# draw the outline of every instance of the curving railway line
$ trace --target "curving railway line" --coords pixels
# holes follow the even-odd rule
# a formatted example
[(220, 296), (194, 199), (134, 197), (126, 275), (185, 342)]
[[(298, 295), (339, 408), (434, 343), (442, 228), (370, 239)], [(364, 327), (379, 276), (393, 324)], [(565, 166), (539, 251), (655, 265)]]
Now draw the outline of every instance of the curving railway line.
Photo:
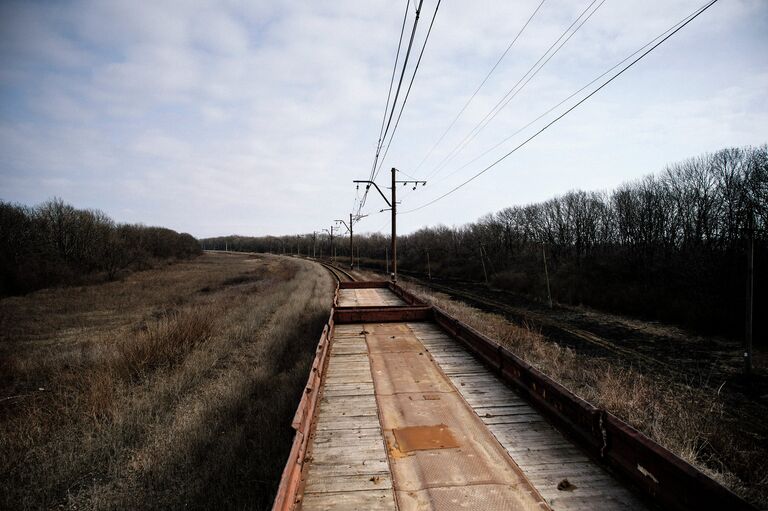
[(314, 260), (323, 266), (333, 275), (337, 282), (351, 282), (356, 279), (348, 272), (330, 263), (328, 263), (318, 260)]
[(419, 281), (423, 284), (435, 290), (464, 300), (469, 303), (521, 320), (556, 333), (556, 338), (566, 337), (583, 344), (614, 355), (617, 360), (626, 360), (639, 361), (652, 367), (659, 367), (671, 372), (675, 370), (672, 365), (656, 357), (649, 356), (636, 349), (620, 346), (595, 334), (583, 328), (552, 320), (544, 314), (529, 310), (523, 312), (519, 309), (496, 299), (466, 290), (433, 282)]
[(748, 503), (612, 415), (585, 402), (492, 340), (390, 282), (358, 282), (351, 274), (328, 263), (319, 262), (338, 280), (332, 312), (319, 342), (316, 357), (294, 421), (295, 440), (280, 483), (273, 510), (378, 509), (408, 510), (499, 509), (541, 510), (752, 509)]

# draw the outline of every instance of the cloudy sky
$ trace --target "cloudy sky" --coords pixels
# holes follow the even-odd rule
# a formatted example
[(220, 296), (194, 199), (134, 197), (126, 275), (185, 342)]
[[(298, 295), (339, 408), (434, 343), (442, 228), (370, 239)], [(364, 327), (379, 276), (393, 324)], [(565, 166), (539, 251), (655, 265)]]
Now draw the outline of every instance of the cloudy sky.
[[(119, 221), (163, 225), (201, 237), (234, 233), (249, 235), (312, 232), (350, 214), (357, 193), (351, 181), (370, 175), (406, 1), (314, 1), (138, 2), (123, 0), (40, 2), (3, 0), (0, 4), (0, 199), (32, 205), (57, 195), (77, 207), (101, 209)], [(408, 232), (425, 225), (460, 224), (503, 207), (542, 200), (572, 189), (608, 189), (688, 157), (727, 146), (756, 145), (768, 142), (768, 3), (764, 0), (721, 0), (662, 46), (528, 145), (449, 198), (399, 218), (401, 231)], [(462, 116), (422, 165), (424, 158), (541, 1), (467, 1), (443, 0), (401, 121), (378, 179), (383, 186), (393, 165), (408, 175), (429, 179), (427, 186), (403, 195), (402, 211), (415, 208), (454, 187), (535, 132), (567, 104), (478, 159), (484, 153), (698, 8), (702, 0), (547, 0)], [(442, 167), (438, 165), (591, 3), (594, 14), (477, 136)], [(360, 230), (388, 230), (383, 201), (369, 196)], [(420, 48), (437, 0), (425, 0), (414, 46)], [(411, 3), (408, 28), (415, 17)]]

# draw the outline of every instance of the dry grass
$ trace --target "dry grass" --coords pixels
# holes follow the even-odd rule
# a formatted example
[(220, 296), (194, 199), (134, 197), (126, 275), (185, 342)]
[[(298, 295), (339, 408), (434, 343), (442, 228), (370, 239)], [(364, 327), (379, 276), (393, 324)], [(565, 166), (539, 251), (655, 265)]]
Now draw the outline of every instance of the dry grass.
[(293, 437), (290, 423), (308, 373), (317, 340), (330, 307), (332, 283), (326, 271), (314, 264), (282, 258), (208, 254), (192, 261), (131, 275), (125, 281), (94, 286), (41, 291), (28, 296), (0, 301), (0, 475), (0, 508), (142, 509), (209, 508), (268, 509)]
[(631, 368), (617, 365), (606, 359), (585, 356), (551, 341), (533, 329), (511, 323), (499, 315), (483, 312), (417, 285), (405, 283), (404, 287), (511, 349), (515, 353), (587, 401), (607, 410), (626, 421), (665, 447), (760, 507), (768, 507), (768, 449), (760, 440), (740, 433), (737, 419), (726, 415), (718, 392), (692, 381), (690, 385), (683, 385), (667, 377), (645, 375)]

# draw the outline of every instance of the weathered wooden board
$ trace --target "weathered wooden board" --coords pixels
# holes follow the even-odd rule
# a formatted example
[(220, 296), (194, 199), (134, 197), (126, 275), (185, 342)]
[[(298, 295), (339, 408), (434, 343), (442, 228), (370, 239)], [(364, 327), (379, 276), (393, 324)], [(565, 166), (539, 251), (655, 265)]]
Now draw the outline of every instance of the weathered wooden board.
[(300, 506), (304, 510), (396, 510), (386, 450), (379, 421), (365, 339), (360, 327), (348, 325), (336, 331), (345, 333), (342, 340), (333, 339), (314, 431), (306, 458), (306, 473)]
[(329, 511), (338, 510), (368, 510), (372, 511), (387, 510), (396, 510), (391, 488), (389, 489), (383, 489), (356, 491), (333, 492), (305, 493), (302, 502), (302, 509), (307, 510)]
[[(408, 323), (413, 331), (464, 398), (554, 510), (579, 511), (588, 509), (613, 510), (621, 509), (634, 510), (648, 509), (645, 503), (590, 459), (575, 445), (547, 423), (543, 417), (485, 367), (459, 346), (457, 342), (435, 328), (427, 327), (422, 323)], [(557, 489), (564, 478), (572, 484), (571, 490)]]

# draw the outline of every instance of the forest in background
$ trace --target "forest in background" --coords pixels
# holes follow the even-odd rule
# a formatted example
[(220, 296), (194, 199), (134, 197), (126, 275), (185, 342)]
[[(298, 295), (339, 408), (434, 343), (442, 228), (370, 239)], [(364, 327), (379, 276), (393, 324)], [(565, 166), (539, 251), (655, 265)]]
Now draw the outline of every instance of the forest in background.
[[(544, 300), (548, 294), (543, 261), (545, 253), (552, 297), (555, 302), (586, 305), (608, 311), (675, 323), (704, 332), (739, 336), (744, 332), (746, 295), (748, 239), (754, 238), (755, 339), (759, 342), (766, 330), (766, 294), (768, 253), (768, 145), (757, 147), (728, 148), (673, 164), (657, 173), (623, 185), (610, 192), (573, 191), (540, 203), (510, 207), (460, 227), (432, 226), (398, 238), (398, 269), (425, 274), (428, 268), (434, 278), (484, 281), (486, 273), (490, 285)], [(205, 248), (327, 256), (332, 248), (328, 234), (310, 233), (305, 235), (253, 237), (230, 236), (200, 240)], [(363, 266), (384, 269), (389, 237), (381, 234), (355, 235), (355, 247)], [(342, 235), (335, 238), (334, 250), (339, 261), (349, 261), (349, 240)]]
[(0, 296), (20, 294), (55, 285), (77, 284), (92, 280), (114, 279), (122, 271), (149, 268), (155, 261), (190, 257), (202, 253), (199, 244), (193, 236), (165, 228), (131, 224), (118, 224), (101, 211), (77, 209), (59, 199), (52, 199), (35, 207), (31, 207), (0, 201)]

